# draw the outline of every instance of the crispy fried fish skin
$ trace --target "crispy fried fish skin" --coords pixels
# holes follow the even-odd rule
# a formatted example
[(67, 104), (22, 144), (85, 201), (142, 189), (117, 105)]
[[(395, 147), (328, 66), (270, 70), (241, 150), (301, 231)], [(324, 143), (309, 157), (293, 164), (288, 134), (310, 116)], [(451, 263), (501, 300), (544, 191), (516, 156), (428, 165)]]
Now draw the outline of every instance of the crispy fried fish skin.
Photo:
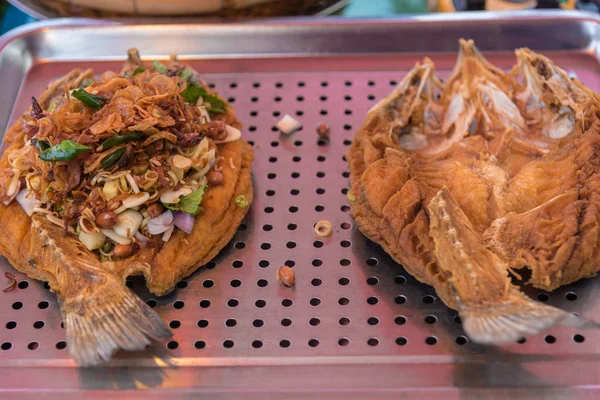
[[(518, 63), (511, 73), (506, 73), (488, 63), (470, 41), (460, 41), (461, 48), (456, 67), (443, 85), (435, 75), (433, 63), (427, 59), (410, 71), (394, 91), (370, 110), (347, 153), (353, 195), (352, 213), (361, 232), (377, 243), (419, 281), (432, 285), (444, 303), (460, 312), (465, 330), (474, 342), (492, 344), (516, 340), (555, 325), (596, 326), (561, 310), (532, 301), (511, 284), (509, 272), (527, 266), (532, 272), (529, 284), (547, 290), (596, 274), (600, 268), (600, 104), (598, 96), (580, 83), (571, 79), (547, 58), (522, 48), (516, 51)], [(433, 89), (442, 91), (439, 96), (433, 96)]]
[[(208, 186), (202, 203), (203, 211), (196, 217), (193, 230), (189, 235), (177, 230), (166, 244), (157, 236), (150, 238), (149, 243), (133, 256), (122, 260), (102, 261), (84, 246), (74, 234), (68, 233), (38, 214), (30, 218), (16, 201), (6, 205), (0, 202), (0, 253), (18, 270), (32, 278), (48, 282), (59, 301), (72, 357), (80, 366), (93, 366), (109, 360), (117, 350), (142, 350), (154, 339), (166, 339), (172, 334), (160, 316), (125, 286), (125, 279), (132, 275), (143, 275), (150, 291), (161, 296), (172, 291), (178, 282), (212, 259), (230, 241), (253, 201), (252, 164), (255, 155), (250, 145), (243, 138), (234, 141), (217, 145), (218, 154), (224, 158), (223, 168), (224, 182), (219, 186)], [(50, 85), (38, 100), (45, 109), (56, 92), (77, 87), (82, 79), (92, 76), (90, 71), (75, 70)], [(0, 160), (0, 168), (9, 168), (8, 153), (23, 146), (27, 136), (23, 130), (27, 117), (23, 117), (7, 131), (4, 140), (4, 152)], [(241, 129), (242, 125), (231, 107), (227, 107), (227, 111), (218, 117), (226, 124)], [(240, 195), (244, 195), (248, 203), (247, 207), (239, 207), (233, 200)]]

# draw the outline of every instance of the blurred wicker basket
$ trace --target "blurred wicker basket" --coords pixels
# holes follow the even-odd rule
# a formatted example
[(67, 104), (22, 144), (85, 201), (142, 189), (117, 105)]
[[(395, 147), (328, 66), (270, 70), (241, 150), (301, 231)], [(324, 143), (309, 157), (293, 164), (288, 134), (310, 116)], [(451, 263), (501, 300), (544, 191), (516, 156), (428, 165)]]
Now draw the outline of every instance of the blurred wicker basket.
[(225, 17), (263, 17), (293, 15), (302, 15), (316, 13), (340, 1), (338, 0), (44, 0), (37, 0), (45, 6), (52, 9), (62, 16), (102, 17), (129, 16), (146, 17), (144, 16), (185, 17), (197, 15), (209, 15)]

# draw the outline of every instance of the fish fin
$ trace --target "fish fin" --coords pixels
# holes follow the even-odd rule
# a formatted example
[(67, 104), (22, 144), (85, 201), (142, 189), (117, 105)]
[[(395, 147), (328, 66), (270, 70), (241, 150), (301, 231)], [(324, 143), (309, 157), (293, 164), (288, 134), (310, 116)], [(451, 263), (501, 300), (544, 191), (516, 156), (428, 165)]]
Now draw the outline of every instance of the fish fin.
[(527, 336), (535, 335), (546, 329), (558, 325), (563, 325), (581, 328), (596, 328), (600, 327), (597, 323), (586, 320), (574, 314), (540, 303), (518, 293), (515, 288), (514, 300), (499, 305), (495, 304), (489, 306), (469, 307), (458, 307), (464, 330), (473, 342), (481, 344), (498, 344), (514, 342)]
[(116, 277), (106, 274), (101, 289), (86, 292), (78, 296), (65, 299), (59, 297), (67, 334), (67, 339), (71, 356), (81, 366), (94, 366), (111, 359), (112, 355), (119, 349), (132, 351), (145, 349), (150, 343), (149, 338), (160, 340), (170, 337), (172, 333), (159, 315), (140, 299), (120, 281)]

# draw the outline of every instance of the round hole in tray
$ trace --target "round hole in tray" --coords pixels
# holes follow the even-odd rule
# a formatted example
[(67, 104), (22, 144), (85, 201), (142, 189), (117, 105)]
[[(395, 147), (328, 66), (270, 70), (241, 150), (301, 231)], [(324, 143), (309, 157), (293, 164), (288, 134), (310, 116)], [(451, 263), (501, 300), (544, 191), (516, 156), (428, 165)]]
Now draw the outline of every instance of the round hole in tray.
[(328, 111), (323, 109), (324, 110), (320, 110), (320, 115), (324, 116), (328, 115)]
[(179, 300), (178, 300), (173, 303), (173, 307), (176, 309), (180, 309), (184, 308), (185, 304), (183, 301)]
[(298, 147), (301, 146), (302, 146), (303, 142), (300, 140), (295, 140), (294, 142), (294, 146)]
[(225, 321), (225, 325), (228, 327), (233, 327), (237, 325), (237, 321), (234, 319), (230, 318)]
[(315, 307), (320, 305), (321, 303), (321, 299), (317, 298), (312, 298), (310, 301), (311, 306)]
[(270, 145), (273, 147), (277, 147), (279, 146), (279, 142), (277, 141), (271, 141)]
[(257, 286), (262, 288), (263, 287), (269, 286), (268, 285), (268, 281), (265, 279), (259, 279), (257, 282)]
[(573, 340), (578, 343), (583, 343), (585, 341), (585, 337), (584, 336), (580, 334), (576, 334), (575, 336), (574, 334)]
[(268, 173), (267, 176), (268, 179), (275, 179), (277, 175), (274, 173)]
[(261, 249), (264, 250), (269, 250), (271, 247), (272, 246), (268, 243), (262, 243), (261, 245)]
[(280, 341), (279, 346), (283, 348), (289, 348), (291, 346), (291, 342), (288, 340), (285, 339)]
[(243, 266), (243, 262), (240, 260), (234, 260), (232, 263), (232, 267), (235, 268), (241, 268)]
[(207, 299), (200, 301), (199, 304), (201, 308), (206, 308), (210, 307), (211, 303), (210, 300), (205, 300)]
[(204, 279), (203, 286), (206, 288), (212, 288), (214, 285), (214, 281), (209, 279), (205, 280)]
[(338, 300), (338, 304), (344, 306), (349, 304), (350, 302), (350, 300), (346, 297), (342, 297)]
[(304, 111), (300, 110), (298, 110), (295, 112), (297, 116), (302, 116), (304, 115)]
[(551, 344), (555, 343), (556, 342), (556, 338), (552, 335), (546, 335), (544, 339), (546, 343)]
[(378, 345), (379, 344), (379, 340), (376, 338), (369, 338), (367, 341), (368, 345), (373, 347)]
[(152, 299), (150, 299), (146, 301), (146, 303), (149, 307), (154, 308), (157, 304), (156, 300)]
[(204, 319), (197, 321), (197, 326), (200, 328), (205, 328), (209, 325), (209, 321)]
[(312, 326), (318, 326), (320, 323), (321, 322), (319, 318), (316, 318), (314, 317), (309, 320), (309, 324)]
[(228, 348), (233, 348), (235, 344), (233, 340), (228, 340), (230, 339), (223, 341), (223, 347)]
[(250, 101), (253, 102), (258, 102), (259, 100), (259, 98), (255, 96), (254, 96), (250, 98)]
[(340, 338), (338, 341), (338, 345), (344, 347), (348, 345), (349, 343), (349, 339), (344, 337), (345, 338)]
[(194, 342), (194, 347), (197, 349), (204, 349), (206, 346), (206, 342), (201, 340)]
[(281, 321), (281, 325), (285, 327), (291, 326), (292, 324), (293, 323), (291, 319), (287, 318), (283, 318)]
[(255, 306), (259, 308), (264, 308), (266, 305), (266, 301), (261, 299), (260, 299), (255, 302)]
[(403, 316), (399, 316), (394, 319), (396, 320), (394, 320), (397, 325), (404, 325), (406, 323), (407, 319)]
[(258, 112), (256, 111), (251, 111), (250, 114), (250, 116), (254, 117), (258, 116)]
[(35, 323), (34, 321), (33, 327), (36, 329), (40, 329), (44, 327), (45, 325), (44, 321), (36, 321)]
[(254, 327), (259, 328), (263, 326), (264, 326), (264, 321), (260, 319), (255, 319), (252, 324), (253, 324)]
[(312, 265), (315, 267), (319, 267), (323, 265), (323, 261), (319, 259), (313, 259), (312, 261)]
[(296, 99), (296, 101), (301, 102), (305, 101), (304, 100), (304, 96), (297, 96)]
[(291, 206), (290, 208), (289, 206), (289, 211), (290, 213), (294, 213), (298, 212), (299, 208), (296, 206)]
[(232, 281), (231, 279), (230, 286), (236, 288), (240, 286), (241, 286), (241, 281), (237, 279), (233, 279)]
[(254, 340), (252, 343), (252, 347), (257, 349), (262, 347), (263, 346), (263, 342), (260, 340)]
[(427, 295), (423, 297), (422, 301), (426, 304), (430, 304), (434, 303), (436, 299), (435, 297), (430, 295)]
[(404, 295), (399, 295), (394, 298), (395, 303), (398, 304), (402, 304), (406, 303), (407, 299)]
[(435, 345), (437, 342), (438, 341), (436, 337), (432, 336), (430, 336), (425, 339), (425, 343), (429, 345)]
[(313, 246), (316, 248), (320, 248), (323, 247), (323, 242), (319, 240), (317, 240), (313, 242)]
[(179, 328), (181, 326), (181, 322), (177, 320), (174, 320), (169, 323), (170, 328), (175, 329)]
[(239, 301), (238, 300), (234, 298), (235, 299), (230, 299), (227, 301), (227, 305), (232, 308), (237, 307), (239, 305)]
[(11, 349), (12, 347), (12, 343), (10, 342), (4, 342), (0, 345), (0, 349), (6, 351)]
[(573, 292), (568, 292), (567, 294), (566, 292), (565, 298), (569, 301), (573, 301), (577, 300), (577, 294)]
[(279, 96), (275, 96), (277, 97), (274, 97), (274, 101), (277, 102), (281, 102), (282, 100), (283, 99)]
[(317, 205), (316, 207), (315, 205), (315, 210), (316, 212), (320, 212), (324, 211), (325, 207), (321, 205)]
[(353, 142), (349, 139), (344, 139), (343, 144), (346, 146), (350, 146), (352, 143)]
[(397, 85), (397, 81), (393, 80), (390, 80), (389, 82), (390, 86), (395, 86)]
[[(278, 158), (276, 157), (269, 157), (269, 162), (274, 163), (278, 161)], [(274, 192), (273, 193), (274, 195)]]
[(294, 156), (292, 159), (293, 162), (299, 162), (301, 161), (301, 157), (299, 156)]
[(171, 350), (173, 350), (177, 349), (179, 345), (177, 341), (169, 341), (167, 344), (167, 348)]
[(370, 102), (371, 101), (375, 100), (375, 96), (373, 95), (368, 95), (367, 98)]
[(230, 103), (234, 103), (236, 99), (235, 97), (230, 97), (226, 100)]
[(310, 339), (308, 343), (309, 346), (312, 347), (317, 347), (319, 344), (320, 343), (318, 339)]
[(280, 88), (282, 88), (284, 84), (281, 82), (276, 82), (275, 85), (275, 87)]
[(299, 81), (297, 84), (298, 87), (304, 87), (306, 85), (304, 81)]
[(522, 338), (516, 341), (518, 342), (516, 343), (521, 344), (525, 344), (526, 342), (526, 338)]
[(67, 343), (64, 341), (60, 341), (58, 342), (57, 342), (55, 347), (59, 350), (63, 350), (64, 349), (67, 347)]
[(301, 192), (297, 189), (292, 189), (291, 191), (290, 189), (290, 194), (294, 196), (298, 195)]
[(549, 298), (548, 294), (544, 293), (540, 293), (537, 295), (537, 299), (542, 302), (546, 302), (550, 299)]
[(23, 303), (19, 301), (15, 302), (13, 302), (12, 307), (15, 310), (19, 310), (23, 307)]
[(30, 342), (27, 346), (28, 349), (31, 350), (37, 350), (39, 347), (39, 343), (37, 342)]
[(18, 286), (19, 289), (24, 289), (28, 288), (29, 284), (29, 282), (24, 280), (22, 281), (20, 281), (17, 286)]
[(180, 289), (183, 289), (187, 287), (188, 286), (188, 282), (184, 280), (183, 280), (179, 282), (178, 282), (176, 286)]
[(262, 268), (267, 268), (270, 264), (271, 263), (267, 260), (262, 260), (259, 262), (259, 266)]
[(408, 342), (408, 340), (404, 337), (397, 337), (395, 341), (397, 345), (402, 346), (406, 345)]
[(461, 319), (459, 315), (455, 315), (453, 318), (454, 322), (456, 322), (458, 324), (462, 324), (462, 323)]
[(273, 228), (273, 226), (269, 224), (264, 224), (266, 225), (263, 225), (262, 229), (264, 230), (262, 231), (268, 232), (272, 230)]
[(275, 195), (277, 193), (273, 190), (267, 190), (265, 193), (266, 195), (270, 197)]
[(246, 248), (245, 247), (245, 242), (241, 241), (239, 241), (235, 243), (234, 247), (239, 250)]
[(433, 316), (434, 315), (430, 315), (426, 317), (425, 317), (424, 321), (428, 324), (433, 324), (437, 322), (437, 317)]
[(344, 240), (340, 242), (340, 244), (343, 248), (347, 248), (351, 246), (352, 243), (351, 242), (347, 240)]
[(379, 319), (376, 317), (370, 317), (369, 319), (368, 317), (367, 323), (372, 326), (377, 325), (379, 323)]
[(466, 344), (468, 341), (467, 337), (461, 335), (456, 338), (456, 343), (461, 346)]
[(298, 227), (296, 226), (298, 225), (291, 223), (287, 225), (287, 229), (292, 231), (296, 229)]
[(340, 209), (341, 209), (342, 212), (346, 212), (350, 211), (351, 207), (347, 205), (342, 205)]
[(379, 279), (377, 277), (369, 277), (366, 281), (368, 285), (372, 285), (370, 286), (377, 285), (379, 281)]
[(338, 282), (340, 285), (345, 286), (349, 284), (350, 282), (349, 278), (345, 277), (343, 277), (339, 279)]
[(352, 262), (348, 259), (344, 259), (340, 260), (340, 265), (343, 266), (349, 266), (351, 263)]
[(379, 301), (377, 297), (372, 296), (367, 298), (367, 303), (370, 305), (376, 305)]
[(293, 268), (295, 266), (295, 262), (292, 260), (285, 260), (287, 261), (283, 264), (291, 268)]
[(371, 80), (367, 82), (368, 86), (375, 86), (375, 82)]
[(326, 81), (322, 81), (320, 85), (322, 86), (320, 87), (326, 87), (330, 84)]
[(283, 299), (281, 303), (283, 307), (289, 307), (293, 305), (293, 303), (292, 299), (286, 298), (287, 299)]
[(254, 82), (252, 86), (255, 88), (258, 88), (262, 85), (258, 82)]
[(367, 259), (367, 262), (366, 262), (368, 266), (376, 266), (378, 264), (378, 260), (375, 258), (371, 258)]
[(328, 97), (327, 99), (327, 96), (323, 95), (321, 96), (320, 97), (320, 101), (324, 102), (327, 101)]
[(279, 117), (281, 115), (280, 111), (273, 111), (272, 115), (275, 117)]
[(311, 280), (311, 284), (316, 287), (321, 286), (322, 282), (322, 280), (318, 278), (315, 278)]
[(297, 246), (296, 242), (290, 241), (286, 243), (286, 247), (289, 249), (293, 249)]
[(47, 301), (42, 301), (38, 303), (38, 308), (41, 309), (45, 309), (49, 307), (49, 302)]
[(324, 178), (326, 175), (326, 173), (322, 171), (318, 171), (316, 174), (317, 177), (320, 178)]
[[(214, 269), (216, 267), (216, 263), (213, 261), (209, 261), (205, 266), (206, 269)], [(242, 248), (246, 245), (242, 242), (239, 242), (243, 244), (243, 245), (239, 247)], [(236, 247), (237, 249), (237, 246)]]
[(351, 320), (347, 317), (341, 317), (338, 322), (339, 322), (340, 325), (345, 326), (350, 324)]
[(15, 321), (10, 321), (5, 324), (6, 329), (7, 329), (11, 330), (16, 328), (17, 326), (17, 322)]

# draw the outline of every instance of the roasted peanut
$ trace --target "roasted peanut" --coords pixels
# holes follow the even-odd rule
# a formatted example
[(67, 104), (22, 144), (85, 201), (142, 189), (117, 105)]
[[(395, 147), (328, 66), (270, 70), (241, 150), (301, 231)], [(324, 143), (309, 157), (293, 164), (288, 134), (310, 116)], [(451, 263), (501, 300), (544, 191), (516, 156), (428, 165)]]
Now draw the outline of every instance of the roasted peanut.
[(115, 212), (111, 211), (105, 211), (97, 215), (96, 220), (96, 225), (97, 225), (102, 228), (110, 228), (114, 226), (116, 224), (117, 220), (117, 216)]
[(208, 183), (211, 185), (222, 185), (224, 181), (224, 177), (223, 173), (216, 171), (212, 171), (208, 172), (207, 177)]
[(149, 204), (147, 207), (147, 212), (150, 218), (154, 218), (158, 216), (163, 213), (164, 209), (164, 207), (158, 202), (154, 202), (156, 203)]
[(134, 248), (133, 249), (133, 245), (123, 245), (119, 244), (114, 247), (114, 256), (117, 257), (122, 258), (130, 256), (133, 252)]
[(279, 282), (288, 287), (293, 287), (295, 284), (295, 274), (291, 268), (287, 266), (282, 266), (277, 270), (276, 277)]
[(317, 130), (317, 134), (318, 134), (320, 138), (327, 139), (329, 138), (330, 128), (327, 124), (323, 123), (322, 123), (318, 126)]

